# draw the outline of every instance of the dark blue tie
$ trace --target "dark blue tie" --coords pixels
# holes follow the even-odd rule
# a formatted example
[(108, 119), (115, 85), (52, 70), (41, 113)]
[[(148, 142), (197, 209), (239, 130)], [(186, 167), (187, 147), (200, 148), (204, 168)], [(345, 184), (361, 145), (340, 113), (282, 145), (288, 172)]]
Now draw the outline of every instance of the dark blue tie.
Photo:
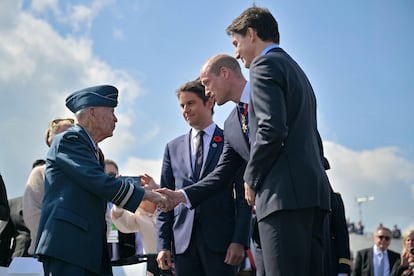
[(203, 160), (203, 139), (204, 131), (202, 130), (200, 131), (199, 131), (196, 137), (196, 144), (195, 142), (196, 151), (195, 162), (193, 176), (194, 174), (194, 181), (198, 181), (200, 176), (201, 168), (202, 170)]
[(240, 114), (241, 124), (242, 130), (247, 139), (248, 140), (249, 140), (249, 136), (248, 119), (248, 105), (247, 103), (239, 102), (238, 107), (239, 112)]

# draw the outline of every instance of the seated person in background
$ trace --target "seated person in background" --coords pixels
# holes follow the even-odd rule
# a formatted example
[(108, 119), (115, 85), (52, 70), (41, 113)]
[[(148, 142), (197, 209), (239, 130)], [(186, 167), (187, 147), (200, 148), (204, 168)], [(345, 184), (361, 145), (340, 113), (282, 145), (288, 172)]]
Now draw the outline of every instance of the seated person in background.
[[(31, 242), (28, 252), (30, 255), (34, 255), (35, 244), (42, 205), (44, 193), (45, 162), (46, 160), (38, 159), (33, 163), (31, 172), (28, 178), (23, 197), (23, 216), (26, 226), (30, 230)], [(69, 118), (65, 119), (56, 119), (51, 122), (45, 132), (45, 141), (47, 146), (50, 147), (54, 137), (58, 134), (65, 131), (74, 124), (74, 119)]]
[(362, 221), (358, 221), (357, 225), (355, 227), (355, 233), (359, 235), (363, 235), (364, 233), (364, 224), (363, 226)]
[(391, 276), (397, 276), (406, 275), (406, 276), (410, 275), (410, 276), (414, 275), (414, 252), (412, 252), (414, 247), (414, 230), (410, 230), (404, 235), (403, 242), (403, 249), (401, 253), (401, 258), (400, 262), (395, 263), (392, 272)]
[[(121, 231), (125, 233), (140, 232), (142, 238), (144, 250), (146, 254), (152, 253), (156, 253), (156, 237), (155, 218), (155, 214), (156, 206), (150, 202), (146, 202), (142, 201), (135, 213), (130, 212), (116, 206), (112, 206), (112, 219), (116, 227)], [(140, 176), (141, 180), (141, 184), (147, 189), (156, 189), (159, 187), (153, 180), (151, 176), (145, 174)]]
[[(141, 236), (145, 254), (152, 254), (156, 253), (156, 220), (155, 213), (156, 207), (152, 202), (142, 201), (136, 211), (133, 213), (113, 205), (111, 213), (113, 222), (119, 230), (125, 233), (138, 232)], [(150, 189), (150, 190), (159, 188), (150, 175), (145, 174), (140, 176), (141, 184), (146, 189)], [(147, 271), (152, 273), (154, 275), (159, 275), (159, 270), (154, 256), (154, 257), (148, 257), (147, 262)], [(148, 275), (152, 275), (149, 272)]]
[[(128, 232), (129, 233), (124, 233), (118, 230), (113, 223), (110, 212), (112, 205), (109, 201), (106, 215), (107, 225), (108, 247), (111, 258), (111, 263), (114, 265), (123, 265), (127, 264), (136, 263), (135, 254), (142, 254), (142, 252), (137, 252), (136, 246), (140, 241), (136, 242), (136, 233)], [(110, 159), (105, 159), (105, 173), (114, 177), (119, 177), (119, 170), (118, 166), (116, 162)], [(111, 240), (116, 240), (112, 243)]]
[(401, 237), (401, 231), (395, 223), (394, 228), (392, 232), (392, 237), (395, 239), (400, 239)]

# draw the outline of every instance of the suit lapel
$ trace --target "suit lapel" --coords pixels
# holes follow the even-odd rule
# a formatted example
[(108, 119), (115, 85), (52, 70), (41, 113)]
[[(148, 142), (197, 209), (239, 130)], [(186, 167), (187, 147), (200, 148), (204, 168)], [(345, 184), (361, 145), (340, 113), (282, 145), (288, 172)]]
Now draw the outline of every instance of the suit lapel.
[[(200, 179), (205, 176), (206, 172), (210, 173), (209, 172), (213, 169), (208, 169), (211, 164), (212, 160), (218, 160), (219, 157), (221, 153), (223, 145), (223, 131), (219, 128), (216, 126), (212, 139), (210, 141), (208, 154), (205, 162), (203, 165), (202, 170), (200, 174)], [(221, 142), (215, 142), (213, 138), (215, 137), (217, 136), (221, 137)], [(213, 163), (216, 164), (217, 162)]]
[(190, 143), (191, 135), (191, 130), (184, 136), (184, 140), (183, 143), (178, 144), (183, 146), (183, 148), (182, 148), (184, 163), (185, 169), (187, 173), (187, 175), (193, 175), (193, 172), (191, 158), (191, 147)]
[(232, 147), (243, 159), (248, 160), (249, 156), (250, 146), (248, 142), (245, 138), (245, 136), (242, 130), (237, 108), (235, 107), (231, 113), (226, 121), (225, 126), (225, 130), (224, 134), (227, 141)]

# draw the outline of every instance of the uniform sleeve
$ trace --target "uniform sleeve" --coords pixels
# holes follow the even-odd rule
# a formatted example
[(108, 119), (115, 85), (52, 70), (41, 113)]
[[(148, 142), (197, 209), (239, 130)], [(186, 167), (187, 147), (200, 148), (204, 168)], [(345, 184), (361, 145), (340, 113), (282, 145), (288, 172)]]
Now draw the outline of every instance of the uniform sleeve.
[(133, 212), (137, 209), (145, 193), (144, 189), (127, 181), (123, 178), (114, 178), (106, 174), (95, 153), (88, 140), (89, 138), (82, 135), (77, 132), (66, 132), (56, 146), (55, 160), (56, 164), (72, 182), (91, 193), (95, 194), (100, 197), (112, 202), (118, 206)]

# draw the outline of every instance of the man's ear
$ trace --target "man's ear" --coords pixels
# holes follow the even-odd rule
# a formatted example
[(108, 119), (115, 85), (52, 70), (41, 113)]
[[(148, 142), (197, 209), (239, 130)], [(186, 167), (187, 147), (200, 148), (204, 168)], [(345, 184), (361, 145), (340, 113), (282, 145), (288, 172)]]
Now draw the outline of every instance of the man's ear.
[(257, 31), (254, 29), (250, 27), (248, 27), (246, 34), (251, 42), (254, 42), (257, 38)]
[(220, 74), (224, 79), (228, 79), (229, 71), (229, 69), (227, 67), (223, 66), (221, 66), (220, 69)]
[(215, 102), (215, 98), (213, 97), (209, 97), (206, 104), (207, 104), (207, 105), (210, 109), (214, 106)]

